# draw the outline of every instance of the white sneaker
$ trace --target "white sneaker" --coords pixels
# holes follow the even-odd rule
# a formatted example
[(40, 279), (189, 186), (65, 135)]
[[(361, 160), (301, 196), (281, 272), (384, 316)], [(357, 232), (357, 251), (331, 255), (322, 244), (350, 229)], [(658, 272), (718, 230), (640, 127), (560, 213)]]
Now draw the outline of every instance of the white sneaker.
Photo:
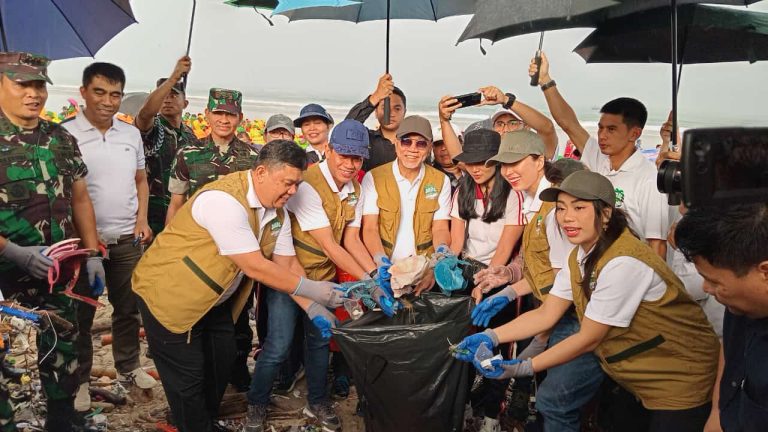
[(153, 377), (146, 373), (143, 368), (140, 367), (132, 371), (124, 374), (118, 374), (118, 381), (124, 382), (132, 384), (142, 389), (150, 389), (156, 386), (158, 383)]
[(79, 386), (74, 403), (74, 409), (78, 412), (85, 412), (90, 410), (91, 406), (91, 400), (89, 392), (89, 384), (85, 383)]
[(480, 423), (480, 427), (477, 432), (501, 432), (500, 421), (494, 418), (484, 417), (483, 418)]

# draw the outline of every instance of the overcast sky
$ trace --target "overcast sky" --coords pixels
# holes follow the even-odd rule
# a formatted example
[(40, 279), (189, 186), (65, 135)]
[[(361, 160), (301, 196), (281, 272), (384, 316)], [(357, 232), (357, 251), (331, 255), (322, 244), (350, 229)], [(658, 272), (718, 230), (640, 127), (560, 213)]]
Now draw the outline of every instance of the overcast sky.
[[(300, 102), (314, 100), (345, 104), (360, 100), (372, 91), (384, 67), (385, 26), (383, 21), (357, 24), (331, 21), (305, 21), (289, 23), (284, 16), (273, 17), (274, 27), (253, 11), (225, 5), (222, 0), (198, 0), (191, 53), (194, 67), (189, 79), (190, 94), (205, 94), (210, 86), (242, 89), (245, 99)], [(454, 45), (470, 17), (453, 17), (439, 21), (392, 21), (390, 69), (396, 84), (407, 93), (410, 108), (432, 109), (442, 95), (468, 93), (491, 83), (517, 95), (520, 100), (541, 108), (546, 105), (540, 91), (528, 85), (527, 66), (537, 47), (539, 35), (529, 35), (505, 40), (493, 45), (483, 42), (487, 55), (483, 55), (476, 40)], [(670, 65), (586, 65), (582, 59), (570, 51), (591, 31), (585, 28), (547, 33), (544, 46), (551, 63), (551, 73), (561, 91), (586, 121), (596, 116), (596, 109), (609, 99), (620, 96), (637, 97), (648, 106), (652, 120), (665, 119), (670, 106)], [(749, 64), (744, 62), (716, 65), (693, 65), (684, 67), (680, 95), (680, 117), (682, 125), (768, 125), (768, 62)], [(183, 0), (131, 0), (137, 23), (122, 32), (98, 52), (96, 60), (116, 63), (125, 69), (128, 81), (126, 91), (149, 91), (158, 77), (167, 76), (186, 48), (192, 2)], [(49, 69), (56, 86), (77, 86), (83, 69), (93, 58), (55, 61)], [(768, 11), (768, 2), (764, 1), (749, 7), (756, 11)]]

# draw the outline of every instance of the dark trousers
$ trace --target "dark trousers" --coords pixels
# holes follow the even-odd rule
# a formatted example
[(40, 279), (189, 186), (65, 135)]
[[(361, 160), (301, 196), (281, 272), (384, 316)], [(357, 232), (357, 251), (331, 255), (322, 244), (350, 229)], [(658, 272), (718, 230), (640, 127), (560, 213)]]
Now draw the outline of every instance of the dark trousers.
[(235, 324), (235, 341), (237, 350), (236, 357), (233, 367), (231, 379), (231, 383), (238, 391), (243, 392), (247, 391), (250, 385), (251, 377), (247, 364), (248, 358), (252, 348), (253, 332), (250, 326), (249, 319), (249, 310), (253, 305), (253, 293), (249, 297), (238, 319)]
[(213, 308), (196, 323), (188, 333), (176, 334), (169, 331), (155, 319), (141, 299), (139, 299), (139, 309), (143, 318), (148, 343), (172, 412), (175, 424), (180, 432), (210, 432), (222, 398), (231, 377), (233, 363), (236, 357), (235, 334), (231, 313), (230, 301)]
[[(141, 322), (136, 302), (137, 298), (131, 287), (131, 275), (141, 256), (141, 248), (133, 245), (133, 235), (121, 236), (117, 244), (109, 245), (108, 250), (109, 259), (104, 259), (104, 265), (108, 299), (113, 308), (111, 329), (113, 338), (112, 349), (115, 366), (119, 373), (128, 373), (140, 367), (139, 354), (140, 354), (139, 333)], [(88, 383), (93, 362), (93, 344), (91, 330), (95, 314), (95, 307), (82, 303), (78, 308), (77, 319), (79, 327), (78, 350), (79, 367), (78, 371), (80, 383)], [(86, 272), (82, 271), (75, 291), (82, 295), (92, 296)]]

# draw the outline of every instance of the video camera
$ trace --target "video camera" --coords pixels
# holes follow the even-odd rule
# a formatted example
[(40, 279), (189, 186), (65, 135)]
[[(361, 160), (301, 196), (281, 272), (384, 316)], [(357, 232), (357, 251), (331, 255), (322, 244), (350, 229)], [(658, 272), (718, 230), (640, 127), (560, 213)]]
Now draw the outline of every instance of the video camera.
[(683, 136), (682, 156), (680, 161), (666, 160), (660, 165), (657, 177), (657, 186), (659, 191), (668, 195), (670, 205), (677, 205), (682, 202), (688, 207), (714, 206), (760, 202), (768, 202), (768, 128), (705, 128), (687, 130)]

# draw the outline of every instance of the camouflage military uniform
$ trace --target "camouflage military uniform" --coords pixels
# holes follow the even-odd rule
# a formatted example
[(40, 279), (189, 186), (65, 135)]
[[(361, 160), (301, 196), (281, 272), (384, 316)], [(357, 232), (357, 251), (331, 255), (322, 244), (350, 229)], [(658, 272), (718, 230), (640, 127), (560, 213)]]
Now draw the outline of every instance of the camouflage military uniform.
[(258, 152), (251, 146), (236, 138), (232, 139), (228, 146), (223, 152), (213, 141), (210, 136), (203, 140), (179, 149), (173, 163), (171, 178), (169, 182), (169, 189), (172, 193), (193, 195), (199, 188), (231, 172), (247, 170), (252, 167), (258, 156)]
[[(62, 127), (41, 119), (37, 128), (30, 130), (22, 130), (14, 125), (0, 112), (0, 235), (21, 246), (50, 245), (76, 235), (72, 220), (72, 184), (87, 175), (87, 169), (81, 158), (75, 139)], [(59, 293), (64, 287), (54, 287), (54, 293), (50, 295), (47, 281), (35, 279), (9, 261), (0, 259), (0, 288), (4, 296), (27, 306), (52, 310), (76, 326), (69, 331), (47, 329), (39, 333), (37, 338), (39, 369), (42, 386), (49, 401), (73, 399), (78, 387), (76, 342), (77, 336), (75, 301)], [(0, 406), (0, 426), (7, 411), (7, 407)]]
[(167, 120), (158, 114), (155, 118), (153, 127), (147, 132), (142, 134), (145, 154), (145, 164), (149, 186), (148, 221), (151, 229), (155, 235), (159, 234), (164, 227), (166, 215), (171, 196), (168, 190), (168, 184), (172, 171), (172, 166), (177, 150), (197, 140), (192, 130), (182, 123), (181, 128), (177, 129), (173, 128)]

